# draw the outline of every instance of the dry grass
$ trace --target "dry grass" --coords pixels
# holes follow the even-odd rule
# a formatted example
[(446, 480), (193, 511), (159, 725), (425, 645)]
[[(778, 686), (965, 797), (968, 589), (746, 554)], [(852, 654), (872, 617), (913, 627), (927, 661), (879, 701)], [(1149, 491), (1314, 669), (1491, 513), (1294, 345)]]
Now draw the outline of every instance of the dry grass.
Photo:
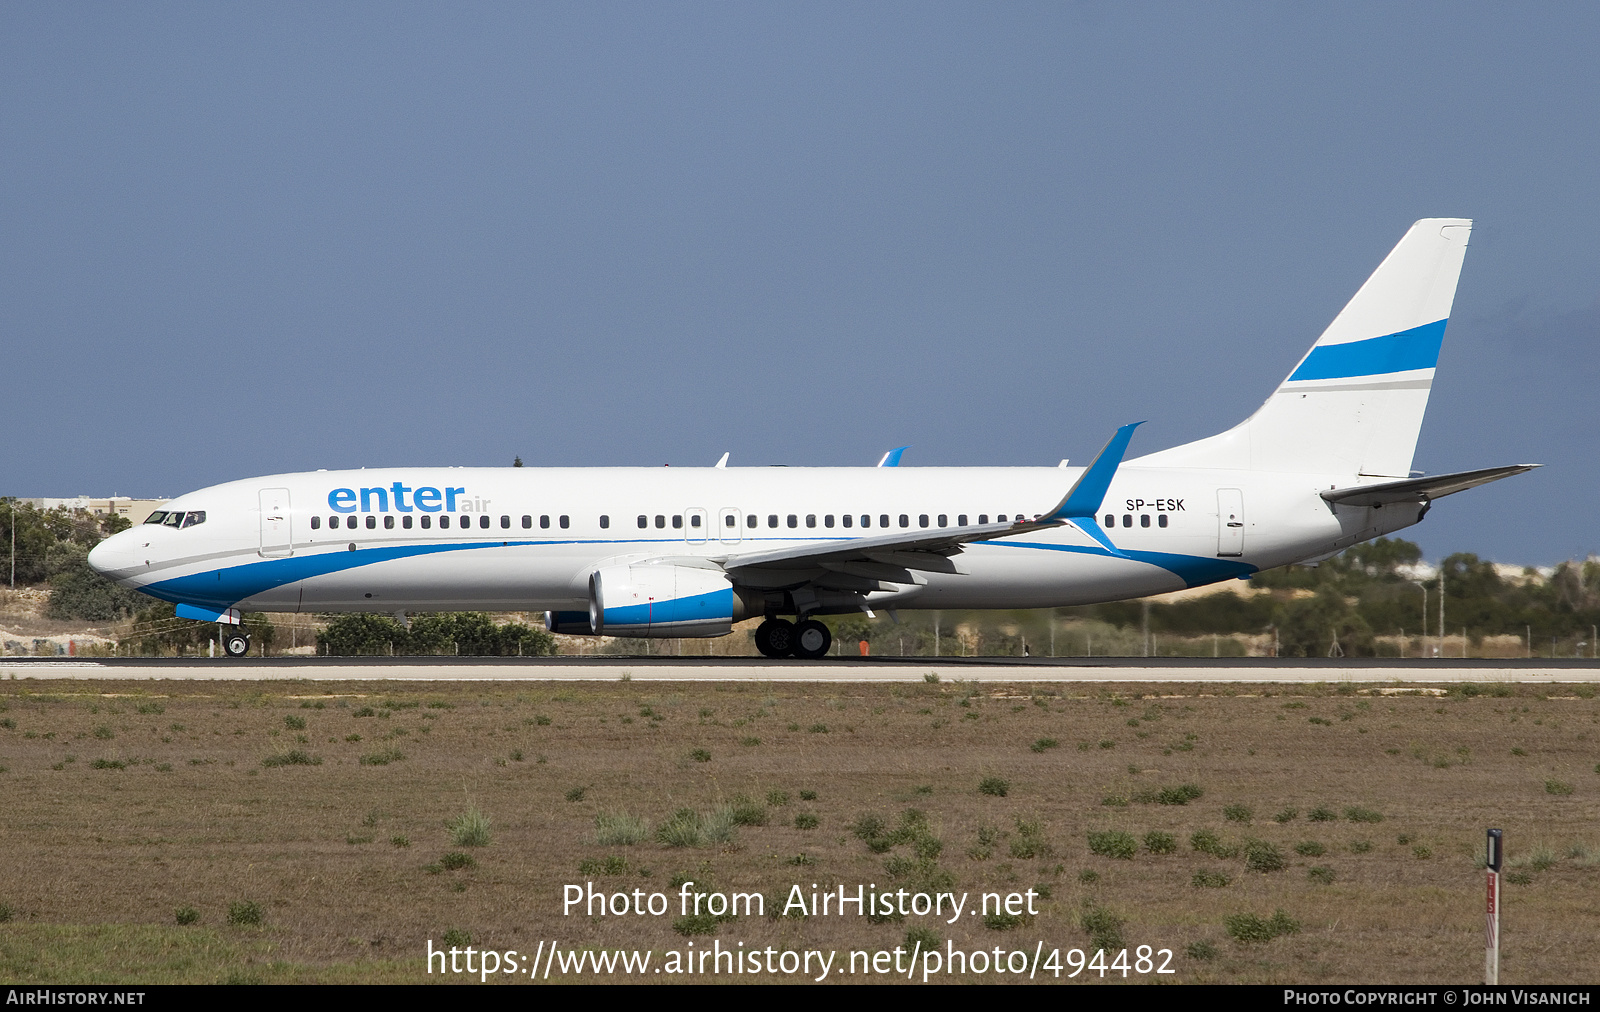
[[(714, 926), (725, 945), (887, 949), (921, 927), (968, 949), (1043, 939), (1047, 948), (1085, 946), (1092, 933), (1174, 950), (1179, 981), (1464, 982), (1481, 974), (1482, 829), (1498, 825), (1525, 884), (1505, 887), (1503, 981), (1581, 981), (1599, 959), (1600, 700), (1521, 687), (1511, 696), (1366, 695), (1322, 687), (1081, 686), (646, 684), (493, 685), (172, 683), (0, 684), (0, 790), (7, 802), (0, 828), (0, 900), (15, 916), (0, 927), (0, 978), (15, 981), (423, 980), (423, 940), (464, 929), (478, 946), (521, 949), (555, 937), (565, 946), (681, 947), (669, 918), (562, 917), (561, 886), (593, 879), (597, 888), (671, 892), (675, 876), (781, 897), (790, 885), (947, 882), (974, 895), (1046, 887), (1039, 915), (1000, 934), (977, 917), (958, 922), (743, 918)], [(474, 806), (494, 829), (468, 865), (452, 859), (451, 822)], [(1281, 911), (1301, 928), (1266, 941), (1231, 938), (1228, 926)], [(1091, 855), (1088, 835), (1116, 832), (1140, 842), (1132, 858)], [(231, 904), (258, 903), (261, 925), (229, 925)], [(262, 765), (299, 747), (322, 764)], [(1212, 833), (1220, 855), (1189, 846), (1195, 833)], [(404, 756), (384, 766), (362, 763), (376, 748)], [(1333, 813), (1334, 818), (1267, 820), (1288, 811)], [(175, 926), (174, 909), (194, 908), (198, 924)], [(1235, 805), (1257, 813), (1249, 824), (1224, 816)], [(992, 778), (1007, 782), (1004, 796), (980, 790)], [(1034, 752), (1041, 737), (1063, 746)]]

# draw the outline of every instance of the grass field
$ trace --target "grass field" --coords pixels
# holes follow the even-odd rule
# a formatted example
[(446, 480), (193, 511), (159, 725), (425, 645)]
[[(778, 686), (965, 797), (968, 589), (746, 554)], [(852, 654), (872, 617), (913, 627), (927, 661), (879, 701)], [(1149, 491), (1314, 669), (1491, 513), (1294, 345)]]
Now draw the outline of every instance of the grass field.
[[(425, 981), (424, 941), (471, 936), (473, 946), (530, 951), (544, 938), (565, 946), (683, 950), (690, 940), (799, 948), (892, 949), (913, 930), (964, 949), (1086, 947), (1094, 940), (1174, 950), (1175, 981), (1473, 983), (1482, 975), (1483, 829), (1506, 829), (1503, 983), (1590, 981), (1600, 955), (1600, 702), (1591, 686), (1412, 690), (1326, 686), (1092, 686), (709, 684), (274, 684), (270, 693), (239, 683), (0, 682), (0, 979), (8, 982)], [(756, 917), (686, 923), (676, 917), (562, 916), (563, 885), (671, 893), (683, 879), (781, 898), (794, 885), (937, 888), (971, 893), (1037, 890), (1037, 917), (890, 920)]]

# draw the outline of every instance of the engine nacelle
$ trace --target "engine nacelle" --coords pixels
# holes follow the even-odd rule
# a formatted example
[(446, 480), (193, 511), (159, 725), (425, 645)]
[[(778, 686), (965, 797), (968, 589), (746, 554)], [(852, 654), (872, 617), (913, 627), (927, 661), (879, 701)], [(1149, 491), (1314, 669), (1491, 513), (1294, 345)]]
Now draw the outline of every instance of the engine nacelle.
[(743, 603), (726, 574), (718, 570), (659, 564), (607, 566), (590, 575), (590, 632), (597, 635), (641, 637), (714, 637), (730, 633), (734, 622), (745, 617)]

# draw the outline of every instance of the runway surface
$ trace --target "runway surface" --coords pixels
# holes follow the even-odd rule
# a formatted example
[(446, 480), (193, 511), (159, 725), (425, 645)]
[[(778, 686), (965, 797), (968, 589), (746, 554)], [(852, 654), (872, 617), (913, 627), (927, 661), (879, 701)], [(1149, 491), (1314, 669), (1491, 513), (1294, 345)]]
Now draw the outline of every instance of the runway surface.
[(685, 681), (858, 682), (924, 681), (930, 673), (943, 681), (1014, 682), (1320, 683), (1431, 684), (1463, 682), (1600, 683), (1600, 662), (1592, 660), (1386, 659), (1301, 660), (1260, 658), (857, 658), (807, 661), (750, 658), (598, 657), (514, 658), (120, 658), (112, 659), (0, 658), (0, 679), (320, 681)]

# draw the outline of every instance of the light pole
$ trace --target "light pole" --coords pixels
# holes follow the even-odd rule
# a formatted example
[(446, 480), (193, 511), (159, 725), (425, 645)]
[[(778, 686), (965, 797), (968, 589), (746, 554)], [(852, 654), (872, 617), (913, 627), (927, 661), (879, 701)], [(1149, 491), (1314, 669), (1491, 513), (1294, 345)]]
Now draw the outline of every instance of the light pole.
[(1425, 583), (1418, 582), (1417, 585), (1422, 592), (1423, 597), (1421, 613), (1422, 621), (1422, 629), (1420, 635), (1420, 656), (1426, 657), (1426, 637), (1428, 590)]

